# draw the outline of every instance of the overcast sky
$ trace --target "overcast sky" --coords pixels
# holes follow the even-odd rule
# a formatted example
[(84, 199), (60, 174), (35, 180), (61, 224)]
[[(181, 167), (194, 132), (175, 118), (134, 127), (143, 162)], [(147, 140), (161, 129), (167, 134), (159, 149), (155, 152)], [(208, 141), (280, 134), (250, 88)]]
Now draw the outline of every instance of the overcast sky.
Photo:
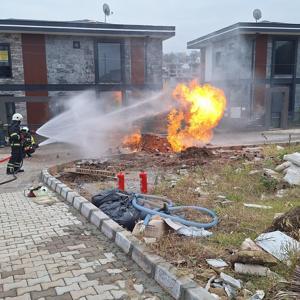
[(300, 23), (300, 0), (109, 0), (105, 1), (95, 0), (0, 0), (0, 18), (15, 18), (49, 20), (68, 20), (89, 19), (103, 21), (104, 19), (102, 8), (104, 2), (108, 3), (114, 13), (109, 19), (110, 23), (138, 24), (157, 25), (172, 25), (176, 26), (176, 36), (168, 40), (164, 44), (164, 52), (179, 51), (185, 51), (186, 47), (186, 42), (193, 39), (234, 23), (242, 21), (253, 21), (252, 13), (253, 9), (258, 8), (262, 9), (263, 20), (282, 22)]

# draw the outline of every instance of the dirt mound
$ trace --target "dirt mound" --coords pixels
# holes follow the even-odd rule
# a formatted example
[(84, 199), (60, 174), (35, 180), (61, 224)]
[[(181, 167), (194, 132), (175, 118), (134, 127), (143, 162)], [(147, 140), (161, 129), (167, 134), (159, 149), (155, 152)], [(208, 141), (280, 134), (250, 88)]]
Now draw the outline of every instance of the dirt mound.
[(278, 230), (284, 232), (299, 241), (300, 241), (300, 206), (299, 206), (292, 209), (283, 215), (275, 219), (272, 224), (266, 231), (267, 232), (275, 231)]
[(182, 159), (202, 159), (207, 158), (213, 156), (213, 153), (208, 148), (204, 147), (189, 147), (180, 153), (179, 158)]
[(163, 153), (172, 152), (171, 147), (166, 137), (158, 136), (159, 135), (146, 134), (142, 134), (142, 137), (140, 145), (140, 149), (143, 151), (150, 153), (160, 152)]

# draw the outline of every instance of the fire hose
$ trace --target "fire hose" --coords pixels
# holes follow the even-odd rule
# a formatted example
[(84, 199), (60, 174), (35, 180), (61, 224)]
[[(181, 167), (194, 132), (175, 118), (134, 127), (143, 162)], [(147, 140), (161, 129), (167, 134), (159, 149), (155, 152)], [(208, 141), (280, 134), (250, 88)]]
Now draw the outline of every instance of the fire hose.
[[(2, 182), (0, 182), (0, 185), (2, 185), (15, 181), (17, 178), (16, 174), (21, 168), (23, 164), (23, 160), (22, 160), (19, 168), (17, 168), (19, 169), (13, 172), (15, 173), (10, 174), (14, 177), (12, 178)], [(10, 159), (12, 157), (10, 156), (5, 158), (1, 160), (0, 159), (0, 163), (2, 163)]]
[[(153, 209), (143, 206), (140, 202), (148, 198), (148, 200), (155, 199), (155, 196), (150, 196), (142, 194), (134, 194), (133, 196), (132, 205), (138, 210), (143, 212), (147, 214), (147, 216), (145, 219), (144, 224), (148, 222), (153, 215), (158, 215), (164, 218), (168, 218), (173, 221), (178, 222), (184, 225), (193, 227), (200, 228), (208, 229), (217, 225), (218, 221), (218, 218), (215, 212), (206, 208), (197, 206), (173, 206), (172, 202), (169, 202), (164, 199), (166, 201), (164, 205), (164, 210), (158, 209)], [(202, 223), (194, 221), (190, 221), (184, 218), (179, 216), (175, 216), (170, 213), (174, 212), (172, 213), (188, 209), (195, 210), (205, 214), (211, 217), (213, 221), (206, 223)], [(161, 197), (157, 197), (156, 199), (161, 200)]]
[(9, 160), (11, 157), (11, 156), (4, 158), (0, 160), (0, 163), (2, 163)]

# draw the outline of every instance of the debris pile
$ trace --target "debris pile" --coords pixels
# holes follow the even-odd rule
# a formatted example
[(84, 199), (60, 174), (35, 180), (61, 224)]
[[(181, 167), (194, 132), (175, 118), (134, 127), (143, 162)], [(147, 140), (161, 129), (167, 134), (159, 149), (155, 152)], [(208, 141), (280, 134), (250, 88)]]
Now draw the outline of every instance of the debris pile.
[(283, 159), (287, 161), (276, 167), (275, 171), (282, 172), (283, 172), (285, 176), (284, 176), (283, 180), (291, 185), (300, 185), (300, 153), (296, 152), (295, 153), (284, 155)]
[(278, 230), (287, 234), (297, 240), (300, 241), (300, 207), (295, 207), (286, 213), (278, 216), (279, 217), (275, 218), (272, 224), (269, 228), (267, 228), (266, 232), (269, 232)]

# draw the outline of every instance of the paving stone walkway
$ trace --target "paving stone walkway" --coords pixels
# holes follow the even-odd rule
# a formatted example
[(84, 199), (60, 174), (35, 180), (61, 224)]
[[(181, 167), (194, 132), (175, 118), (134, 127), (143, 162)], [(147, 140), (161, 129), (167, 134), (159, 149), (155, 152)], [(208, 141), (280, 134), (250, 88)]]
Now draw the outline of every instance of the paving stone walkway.
[(25, 197), (22, 192), (0, 193), (0, 299), (39, 300), (62, 299), (67, 300), (71, 299), (90, 300), (113, 299), (172, 299), (131, 260), (98, 230), (88, 222), (66, 203), (61, 201), (55, 197), (50, 197), (48, 202), (44, 197), (39, 203), (38, 199)]

